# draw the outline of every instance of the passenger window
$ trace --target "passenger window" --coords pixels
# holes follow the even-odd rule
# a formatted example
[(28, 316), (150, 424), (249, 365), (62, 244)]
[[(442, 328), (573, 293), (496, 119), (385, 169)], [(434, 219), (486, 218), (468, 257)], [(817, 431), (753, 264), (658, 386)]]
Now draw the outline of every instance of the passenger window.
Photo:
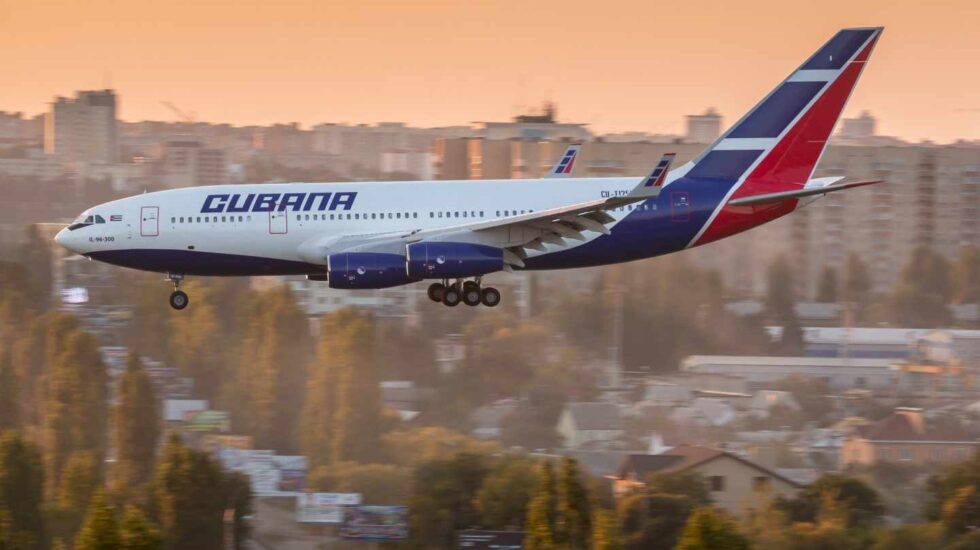
[(352, 215), (348, 213), (346, 217), (347, 220), (351, 220), (352, 219)]
[(413, 218), (418, 218), (418, 213), (416, 212), (414, 213), (413, 214)]
[(334, 220), (334, 214), (330, 214), (330, 220)]
[(297, 221), (302, 221), (302, 215), (297, 215), (296, 218)]
[(184, 223), (184, 217), (180, 217), (180, 223)]
[(480, 211), (479, 214), (480, 217), (484, 217), (484, 211)]
[(226, 216), (222, 216), (221, 219), (222, 222), (226, 222)]
[(176, 217), (172, 217), (171, 219), (171, 223), (176, 223)]
[(197, 223), (200, 223), (201, 221), (201, 217), (197, 217), (196, 219)]
[(243, 221), (243, 217), (242, 216), (238, 216), (238, 221), (241, 222)]
[(206, 216), (205, 219), (205, 223), (209, 223), (210, 221), (210, 217)]
[(496, 211), (496, 216), (499, 217), (500, 215), (500, 211)]
[(246, 221), (251, 222), (251, 216), (247, 216), (246, 219)]
[(463, 211), (463, 217), (466, 218), (467, 216), (467, 212), (465, 211)]

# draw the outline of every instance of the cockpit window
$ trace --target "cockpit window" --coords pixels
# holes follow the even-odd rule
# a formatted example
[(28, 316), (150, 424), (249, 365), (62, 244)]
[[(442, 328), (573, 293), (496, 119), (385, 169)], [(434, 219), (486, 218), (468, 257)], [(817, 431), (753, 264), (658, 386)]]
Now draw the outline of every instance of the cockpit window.
[[(73, 231), (91, 225), (95, 222), (95, 216), (91, 215), (83, 214), (68, 226), (69, 231)], [(104, 224), (104, 219), (103, 222), (99, 222)]]
[(101, 224), (106, 223), (104, 218), (103, 217), (99, 215), (95, 215), (94, 217), (95, 219), (95, 223)]

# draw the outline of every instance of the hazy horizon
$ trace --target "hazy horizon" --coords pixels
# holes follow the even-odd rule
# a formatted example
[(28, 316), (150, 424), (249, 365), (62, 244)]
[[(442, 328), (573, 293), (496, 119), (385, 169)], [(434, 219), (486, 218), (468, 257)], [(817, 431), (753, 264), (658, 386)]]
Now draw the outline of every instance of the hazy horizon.
[(244, 125), (297, 122), (306, 127), (323, 122), (372, 123), (395, 120), (417, 126), (445, 126), (504, 120), (548, 100), (557, 103), (561, 121), (586, 123), (597, 133), (628, 131), (683, 133), (683, 117), (715, 106), (730, 125), (837, 30), (849, 26), (886, 26), (885, 32), (844, 114), (850, 117), (868, 109), (879, 119), (879, 133), (914, 140), (980, 139), (980, 76), (969, 70), (980, 55), (980, 40), (972, 27), (980, 8), (972, 2), (951, 0), (943, 7), (877, 0), (854, 5), (837, 0), (802, 7), (769, 0), (732, 4), (659, 6), (633, 2), (573, 3), (545, 0), (528, 5), (511, 0), (486, 4), (433, 1), (409, 4), (384, 1), (334, 5), (300, 0), (243, 8), (228, 0), (199, 4), (183, 0), (162, 4), (97, 0), (89, 2), (0, 0), (0, 51), (5, 51), (5, 70), (0, 82), (0, 109), (38, 114), (54, 96), (110, 86), (120, 93), (121, 120), (177, 120), (163, 102), (168, 100), (201, 121)]

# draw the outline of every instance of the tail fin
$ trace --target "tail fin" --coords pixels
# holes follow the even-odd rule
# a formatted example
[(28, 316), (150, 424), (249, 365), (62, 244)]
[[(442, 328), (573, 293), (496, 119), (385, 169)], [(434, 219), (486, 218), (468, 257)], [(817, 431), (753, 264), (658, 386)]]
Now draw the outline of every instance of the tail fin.
[(691, 180), (702, 180), (704, 185), (719, 186), (717, 207), (689, 245), (700, 245), (748, 229), (792, 211), (797, 203), (791, 199), (760, 212), (747, 213), (724, 210), (727, 201), (745, 196), (799, 190), (806, 184), (825, 149), (827, 141), (883, 29), (882, 27), (843, 29), (834, 36), (694, 161), (681, 169), (680, 177)]

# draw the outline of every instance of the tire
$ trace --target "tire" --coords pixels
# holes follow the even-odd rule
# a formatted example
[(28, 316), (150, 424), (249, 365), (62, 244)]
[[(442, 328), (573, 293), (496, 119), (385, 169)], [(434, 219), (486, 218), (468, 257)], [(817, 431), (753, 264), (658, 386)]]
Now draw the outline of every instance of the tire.
[(482, 300), (482, 292), (478, 285), (474, 284), (470, 285), (464, 285), (462, 296), (462, 302), (469, 306), (477, 306), (481, 304)]
[(469, 289), (475, 289), (479, 292), (481, 287), (474, 281), (467, 281), (463, 283), (463, 291), (464, 295)]
[(172, 308), (176, 310), (182, 310), (188, 306), (189, 300), (188, 296), (185, 292), (177, 290), (170, 295), (169, 302)]
[(442, 298), (442, 303), (449, 307), (455, 307), (460, 303), (462, 298), (461, 293), (457, 288), (456, 285), (451, 285), (444, 290)]
[(487, 287), (482, 290), (481, 299), (482, 304), (487, 307), (496, 307), (501, 302), (501, 296), (499, 291), (492, 287)]
[(445, 286), (441, 283), (432, 283), (428, 288), (427, 293), (430, 300), (437, 303), (442, 301), (443, 294), (445, 290)]

